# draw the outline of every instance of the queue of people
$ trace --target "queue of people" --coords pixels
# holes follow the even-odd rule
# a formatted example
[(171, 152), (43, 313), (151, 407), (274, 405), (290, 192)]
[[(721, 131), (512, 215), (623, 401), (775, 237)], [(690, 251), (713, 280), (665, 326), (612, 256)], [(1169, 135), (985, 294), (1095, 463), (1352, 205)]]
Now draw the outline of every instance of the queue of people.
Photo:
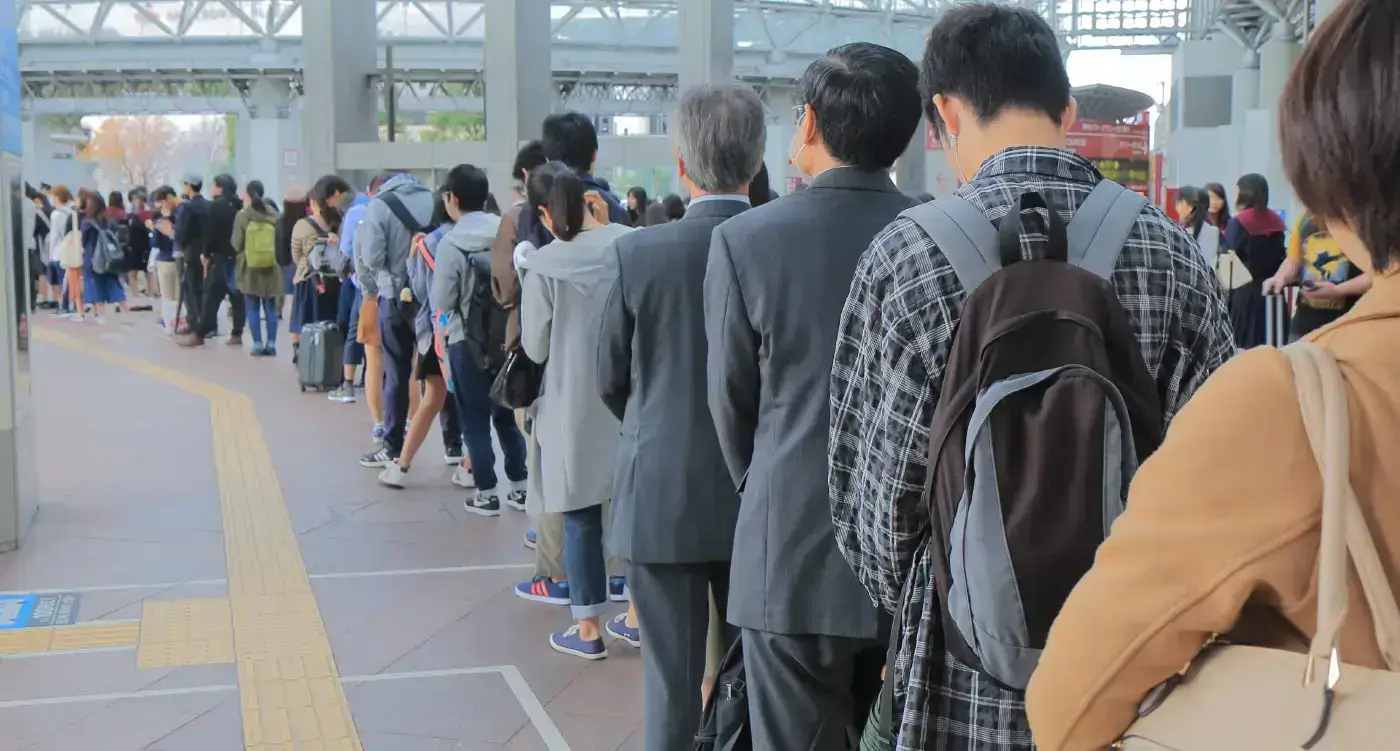
[[(1400, 513), (1385, 502), (1400, 479), (1388, 463), (1388, 425), (1400, 417), (1400, 290), (1392, 269), (1400, 235), (1400, 130), (1379, 104), (1400, 98), (1400, 7), (1384, 0), (1343, 0), (1310, 38), (1283, 94), (1280, 142), (1290, 182), (1310, 210), (1288, 234), (1260, 175), (1240, 177), (1232, 204), (1221, 184), (1181, 188), (1177, 220), (1105, 178), (1065, 142), (1077, 111), (1055, 31), (1032, 9), (986, 2), (948, 7), (931, 30), (920, 66), (886, 46), (859, 42), (830, 49), (801, 76), (791, 157), (807, 188), (774, 202), (763, 162), (766, 111), (751, 86), (701, 85), (683, 91), (672, 126), (678, 175), (690, 197), (673, 221), (647, 221), (655, 202), (635, 188), (620, 202), (593, 173), (599, 144), (591, 122), (577, 112), (550, 115), (513, 165), (522, 196), (499, 216), (483, 169), (458, 164), (435, 190), (404, 173), (383, 173), (362, 194), (334, 176), (275, 210), (254, 181), (241, 207), (224, 175), (204, 202), (198, 177), (154, 193), (147, 224), (161, 295), (177, 258), (191, 317), (180, 344), (196, 346), (213, 334), (219, 302), (243, 295), (256, 354), (275, 354), (277, 318), (291, 284), (293, 348), (303, 327), (329, 322), (345, 334), (344, 382), (329, 398), (351, 403), (362, 371), (375, 448), (359, 460), (387, 487), (403, 487), (435, 420), (467, 511), (490, 518), (507, 506), (531, 514), (535, 575), (515, 588), (523, 600), (571, 607), (568, 625), (547, 637), (552, 650), (589, 661), (607, 657), (611, 638), (643, 650), (645, 749), (690, 748), (706, 701), (738, 703), (705, 736), (743, 734), (752, 749), (1102, 749), (1190, 680), (1197, 653), (1231, 642), (1306, 650), (1319, 628), (1335, 630), (1333, 665), (1400, 669), (1371, 619), (1393, 613)], [(48, 233), (79, 238), (55, 257), (68, 281), (45, 276), (78, 306), (120, 303), (120, 270), (106, 266), (115, 225), (102, 198), (53, 189)], [(962, 186), (943, 199), (904, 196), (888, 174), (924, 119), (936, 129)], [(1318, 594), (1319, 540), (1340, 539), (1322, 498), (1354, 500), (1352, 539), (1376, 535), (1365, 579)], [(1264, 344), (1266, 298), (1297, 282), (1303, 288), (1284, 355)], [(1322, 623), (1314, 610), (1350, 596), (1354, 607)], [(1343, 379), (1311, 379), (1298, 364), (1306, 357)], [(722, 691), (708, 691), (724, 653), (732, 655)], [(1324, 400), (1332, 413), (1325, 437), (1314, 423)], [(1315, 734), (1330, 733), (1331, 692)], [(1181, 723), (1212, 721), (1177, 707)], [(345, 271), (327, 275), (331, 247)], [(506, 456), (499, 477), (491, 432)]]

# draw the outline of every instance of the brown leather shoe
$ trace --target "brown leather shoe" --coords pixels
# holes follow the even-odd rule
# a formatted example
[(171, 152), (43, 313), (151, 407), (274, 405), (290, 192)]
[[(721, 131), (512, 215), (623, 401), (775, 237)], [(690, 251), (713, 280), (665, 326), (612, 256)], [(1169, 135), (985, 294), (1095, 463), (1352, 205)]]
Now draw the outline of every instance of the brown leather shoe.
[(241, 347), (243, 343), (242, 336), (240, 335), (230, 335), (226, 341), (226, 346), (234, 346)]
[(193, 347), (202, 346), (205, 342), (203, 337), (193, 333), (178, 334), (174, 342), (181, 347)]

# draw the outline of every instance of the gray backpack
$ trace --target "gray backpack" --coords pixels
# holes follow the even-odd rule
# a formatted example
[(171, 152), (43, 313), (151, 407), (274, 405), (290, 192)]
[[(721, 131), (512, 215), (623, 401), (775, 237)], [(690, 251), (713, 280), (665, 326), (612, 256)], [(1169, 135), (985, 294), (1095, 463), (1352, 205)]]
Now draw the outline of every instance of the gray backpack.
[[(1103, 180), (1079, 208), (1068, 227), (1038, 192), (1023, 194), (997, 227), (978, 209), (958, 197), (947, 197), (903, 212), (934, 239), (968, 294), (953, 340), (942, 389), (930, 427), (928, 500), (933, 527), (933, 570), (948, 648), (956, 658), (1009, 689), (1024, 690), (1038, 661), (1051, 624), (1123, 508), (1128, 485), (1140, 462), (1160, 443), (1163, 420), (1157, 386), (1144, 363), (1134, 331), (1110, 281), (1120, 252), (1147, 200), (1111, 182)], [(1038, 258), (1023, 260), (1022, 213), (1037, 209), (1048, 213), (1048, 250)]]
[(109, 225), (98, 224), (98, 239), (93, 258), (93, 272), (100, 274), (117, 274), (125, 270), (125, 247), (114, 229)]

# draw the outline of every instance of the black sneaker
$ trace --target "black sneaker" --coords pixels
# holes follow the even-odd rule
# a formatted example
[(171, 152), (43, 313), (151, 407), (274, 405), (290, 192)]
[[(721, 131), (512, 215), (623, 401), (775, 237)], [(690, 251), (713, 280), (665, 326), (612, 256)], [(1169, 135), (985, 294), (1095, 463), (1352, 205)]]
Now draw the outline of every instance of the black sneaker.
[(467, 512), (484, 516), (492, 517), (500, 515), (501, 498), (498, 492), (492, 491), (479, 491), (464, 501), (464, 508)]
[(359, 462), (361, 466), (369, 468), (380, 468), (385, 467), (397, 460), (397, 456), (391, 452), (387, 446), (384, 446), (371, 453), (365, 455), (360, 458)]

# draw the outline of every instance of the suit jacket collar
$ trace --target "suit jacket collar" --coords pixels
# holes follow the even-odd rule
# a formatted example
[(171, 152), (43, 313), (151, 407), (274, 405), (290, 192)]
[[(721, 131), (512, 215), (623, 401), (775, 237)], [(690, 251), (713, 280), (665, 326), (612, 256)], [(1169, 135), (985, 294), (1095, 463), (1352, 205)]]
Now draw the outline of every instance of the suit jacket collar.
[(716, 218), (727, 219), (737, 215), (750, 207), (743, 202), (737, 200), (717, 199), (692, 204), (679, 221), (684, 222), (691, 219), (708, 218)]
[(830, 169), (817, 176), (810, 184), (809, 189), (819, 189), (830, 188), (898, 193), (898, 189), (890, 179), (886, 171), (882, 170), (871, 171), (849, 166), (843, 166)]

